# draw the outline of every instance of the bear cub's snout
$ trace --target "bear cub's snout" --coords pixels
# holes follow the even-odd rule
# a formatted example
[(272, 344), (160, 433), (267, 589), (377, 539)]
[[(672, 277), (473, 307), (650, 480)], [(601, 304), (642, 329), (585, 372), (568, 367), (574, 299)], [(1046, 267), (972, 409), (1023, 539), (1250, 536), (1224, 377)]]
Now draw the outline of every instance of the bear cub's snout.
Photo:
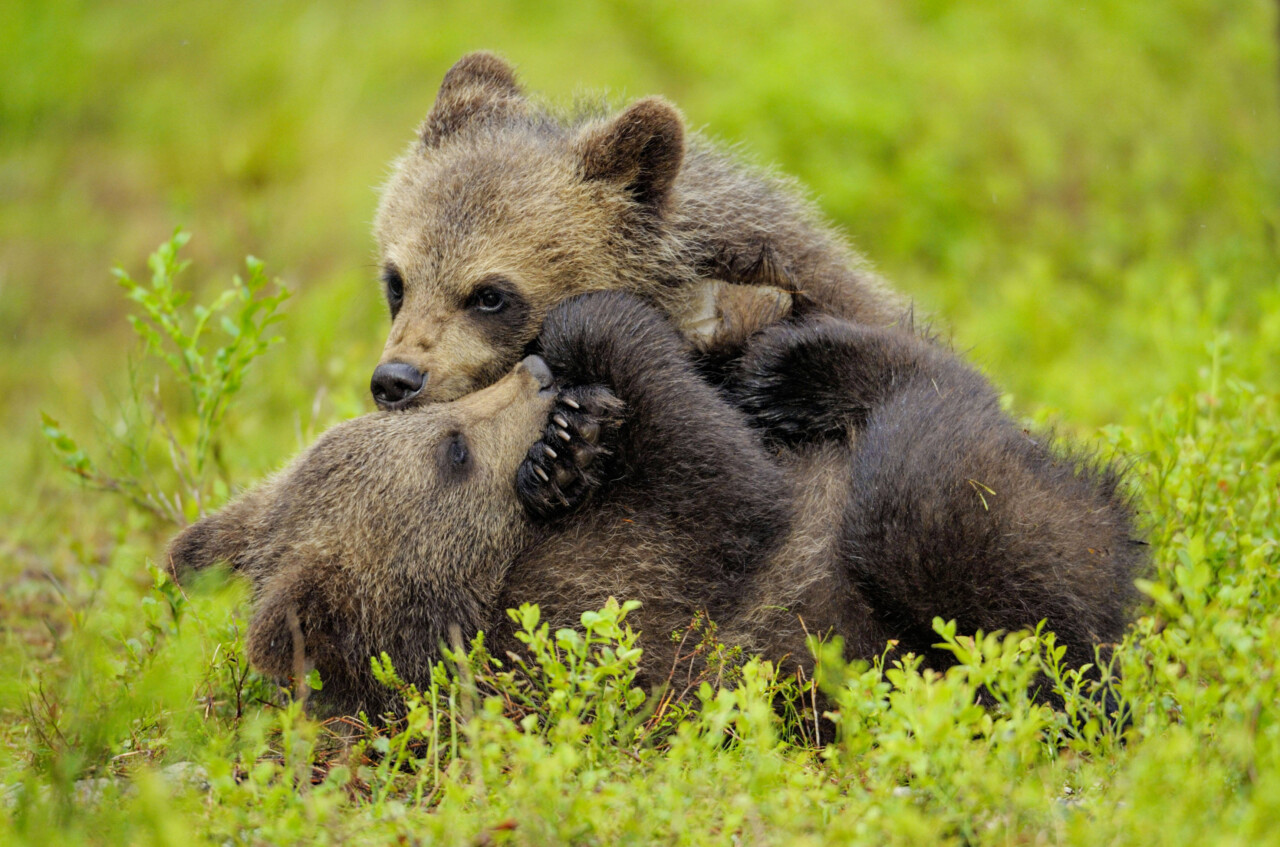
[(371, 380), (371, 391), (378, 407), (384, 411), (404, 408), (420, 394), (427, 382), (428, 375), (421, 372), (411, 364), (400, 362), (391, 362), (379, 365), (375, 370)]

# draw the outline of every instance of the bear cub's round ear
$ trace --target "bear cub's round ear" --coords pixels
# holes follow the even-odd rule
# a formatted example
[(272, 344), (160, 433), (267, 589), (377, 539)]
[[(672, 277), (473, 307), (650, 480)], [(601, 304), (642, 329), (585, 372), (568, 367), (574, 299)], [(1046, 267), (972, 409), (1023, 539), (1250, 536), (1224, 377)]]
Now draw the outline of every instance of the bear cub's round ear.
[(496, 94), (515, 96), (521, 93), (512, 66), (496, 54), (486, 51), (476, 51), (463, 57), (446, 72), (436, 102), (456, 94), (463, 88), (484, 88)]
[(577, 142), (577, 150), (581, 160), (581, 172), (585, 180), (602, 180), (620, 183), (642, 204), (655, 207), (663, 205), (677, 176), (684, 157), (684, 129), (682, 117), (674, 106), (660, 97), (648, 97), (635, 102), (609, 121), (586, 130)]
[(523, 101), (523, 95), (511, 65), (495, 54), (485, 51), (477, 51), (464, 56), (445, 74), (434, 105), (419, 129), (420, 140), (427, 147), (433, 147), (469, 123), (513, 107)]

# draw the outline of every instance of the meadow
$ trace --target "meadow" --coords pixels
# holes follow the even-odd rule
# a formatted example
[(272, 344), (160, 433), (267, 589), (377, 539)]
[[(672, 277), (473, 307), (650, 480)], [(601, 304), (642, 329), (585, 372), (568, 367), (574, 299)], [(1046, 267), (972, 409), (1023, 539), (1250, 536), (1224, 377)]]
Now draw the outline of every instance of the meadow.
[[(0, 7), (0, 470), (0, 843), (13, 844), (548, 844), (1280, 844), (1280, 194), (1280, 7), (1264, 0), (793, 3), (471, 2), (317, 4), (17, 2)], [(463, 53), (483, 47), (506, 55), (530, 88), (560, 102), (604, 89), (616, 100), (660, 92), (681, 106), (690, 125), (796, 178), (941, 335), (993, 377), (1015, 414), (1123, 459), (1153, 555), (1142, 606), (1109, 679), (1123, 719), (1109, 718), (1074, 675), (1058, 668), (1046, 633), (973, 637), (938, 626), (961, 662), (943, 677), (907, 664), (846, 665), (827, 649), (817, 683), (834, 706), (825, 724), (805, 704), (809, 683), (780, 678), (769, 665), (723, 655), (724, 674), (692, 686), (696, 710), (669, 705), (629, 686), (635, 653), (623, 606), (589, 612), (580, 631), (546, 632), (527, 608), (531, 673), (498, 667), (480, 646), (422, 691), (405, 690), (410, 714), (392, 726), (317, 720), (245, 665), (246, 591), (232, 580), (181, 592), (156, 567), (177, 527), (269, 473), (330, 424), (372, 409), (367, 385), (387, 328), (369, 232), (378, 185), (431, 104), (442, 73)], [(1036, 674), (1047, 674), (1067, 705), (1057, 712), (1026, 696)], [(129, 317), (186, 321), (146, 341)], [(704, 625), (692, 639), (721, 650)]]

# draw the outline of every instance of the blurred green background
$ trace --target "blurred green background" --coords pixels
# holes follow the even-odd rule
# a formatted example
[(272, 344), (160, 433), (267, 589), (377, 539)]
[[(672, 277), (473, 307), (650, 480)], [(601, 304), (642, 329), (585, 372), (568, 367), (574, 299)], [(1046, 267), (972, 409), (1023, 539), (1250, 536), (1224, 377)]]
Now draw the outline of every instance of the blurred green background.
[[(1276, 729), (1277, 442), (1280, 375), (1280, 5), (1273, 0), (1038, 0), (818, 2), (608, 2), (130, 3), (9, 0), (0, 5), (0, 480), (0, 784), (0, 833), (56, 842), (152, 843), (312, 843), (387, 832), (382, 807), (333, 791), (300, 792), (263, 759), (292, 746), (289, 715), (255, 704), (240, 724), (241, 652), (244, 588), (193, 600), (179, 635), (174, 590), (147, 574), (174, 528), (115, 498), (79, 487), (58, 465), (39, 429), (44, 410), (108, 469), (137, 474), (140, 442), (156, 476), (142, 482), (168, 496), (180, 490), (163, 437), (148, 429), (132, 390), (147, 390), (159, 369), (141, 355), (112, 266), (145, 280), (145, 257), (180, 226), (193, 234), (185, 283), (207, 303), (254, 254), (295, 293), (277, 330), (287, 339), (257, 362), (221, 430), (214, 496), (260, 479), (330, 423), (370, 409), (367, 384), (387, 331), (369, 231), (378, 185), (432, 103), (441, 75), (465, 51), (492, 48), (515, 62), (528, 88), (559, 101), (606, 89), (617, 101), (657, 92), (681, 105), (690, 124), (805, 182), (822, 207), (937, 328), (1008, 391), (1015, 413), (1129, 454), (1156, 565), (1149, 613), (1125, 671), (1143, 705), (1127, 748), (1095, 743), (1025, 761), (986, 749), (950, 699), (913, 711), (858, 742), (936, 763), (903, 798), (896, 771), (881, 773), (879, 794), (800, 753), (782, 771), (787, 791), (717, 739), (703, 762), (653, 760), (600, 795), (579, 791), (582, 771), (491, 781), (496, 793), (417, 810), (403, 825), (417, 840), (427, 823), (453, 840), (491, 841), (485, 801), (530, 822), (515, 838), (538, 844), (539, 816), (642, 838), (651, 820), (685, 807), (698, 817), (687, 842), (739, 837), (721, 824), (743, 808), (816, 832), (841, 815), (849, 828), (882, 825), (910, 840), (1009, 843), (1258, 843), (1277, 828)], [(222, 787), (178, 799), (151, 789), (81, 812), (67, 805), (82, 778), (191, 759), (206, 763)], [(163, 408), (183, 439), (195, 435), (191, 401), (166, 381)], [(20, 780), (36, 799), (53, 797), (48, 813), (14, 801)], [(1094, 795), (1078, 814), (1060, 794), (1066, 784)]]
[(1205, 345), (1230, 332), (1219, 356), (1232, 374), (1275, 388), (1280, 339), (1280, 100), (1276, 3), (1227, 0), (966, 2), (784, 3), (499, 2), (319, 4), (78, 2), (7, 2), (0, 11), (0, 447), (0, 551), (7, 575), (54, 572), (103, 559), (120, 537), (118, 510), (67, 485), (38, 433), (39, 410), (47, 410), (87, 443), (124, 425), (115, 411), (136, 351), (111, 266), (142, 274), (144, 256), (179, 225), (195, 234), (186, 254), (198, 263), (186, 281), (206, 294), (221, 287), (252, 253), (296, 292), (280, 330), (287, 340), (256, 371), (231, 421), (225, 459), (233, 483), (246, 483), (278, 464), (321, 426), (368, 408), (367, 381), (387, 329), (368, 234), (378, 185), (431, 103), (443, 71), (469, 49), (490, 48), (515, 61), (526, 86), (557, 101), (602, 88), (620, 99), (658, 92), (679, 103), (691, 124), (798, 178), (892, 282), (1010, 393), (1018, 412), (1088, 436), (1102, 423), (1135, 421), (1153, 398), (1193, 386), (1211, 361)]

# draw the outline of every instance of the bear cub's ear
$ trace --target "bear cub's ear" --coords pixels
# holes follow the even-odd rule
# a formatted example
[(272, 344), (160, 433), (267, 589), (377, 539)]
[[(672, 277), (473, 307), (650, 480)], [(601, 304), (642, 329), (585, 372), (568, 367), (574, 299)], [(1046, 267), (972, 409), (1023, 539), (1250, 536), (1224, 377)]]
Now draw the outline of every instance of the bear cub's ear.
[(491, 52), (479, 51), (464, 56), (445, 75), (432, 109), (419, 129), (419, 137), (426, 148), (436, 147), (445, 139), (470, 123), (523, 105), (523, 96), (512, 67), (504, 60)]
[(254, 541), (255, 523), (251, 520), (256, 499), (250, 496), (227, 506), (222, 510), (187, 527), (174, 538), (167, 551), (166, 569), (181, 583), (195, 573), (220, 563), (227, 563), (234, 569), (243, 569), (245, 556)]
[(577, 149), (581, 159), (581, 172), (585, 180), (603, 180), (621, 183), (641, 204), (660, 208), (665, 202), (681, 166), (684, 155), (684, 130), (682, 117), (674, 106), (660, 97), (648, 97), (635, 102), (607, 123), (588, 129), (578, 141)]

